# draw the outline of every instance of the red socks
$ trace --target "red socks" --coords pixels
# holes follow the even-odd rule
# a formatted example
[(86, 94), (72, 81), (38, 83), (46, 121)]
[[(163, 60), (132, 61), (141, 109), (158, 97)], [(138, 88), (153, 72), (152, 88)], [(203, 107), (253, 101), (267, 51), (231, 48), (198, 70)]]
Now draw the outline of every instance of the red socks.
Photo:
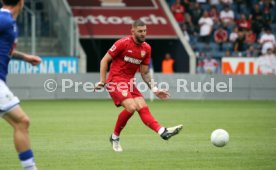
[(151, 114), (148, 107), (146, 107), (148, 106), (144, 107), (138, 111), (141, 119), (145, 125), (146, 125), (153, 130), (158, 133), (158, 132), (161, 127), (159, 124)]
[[(159, 125), (159, 124), (151, 114), (148, 107), (144, 107), (138, 111), (139, 113), (139, 115), (144, 124), (150, 128), (154, 131), (158, 133), (158, 132), (162, 126)], [(133, 113), (128, 112), (125, 108), (119, 115), (114, 129), (114, 135), (119, 136), (122, 130), (125, 126), (126, 125), (128, 120), (130, 119), (133, 114)]]
[(125, 109), (119, 114), (114, 130), (114, 134), (117, 136), (119, 136), (122, 130), (125, 126), (128, 123), (126, 122), (130, 119), (129, 118), (134, 114), (129, 112)]

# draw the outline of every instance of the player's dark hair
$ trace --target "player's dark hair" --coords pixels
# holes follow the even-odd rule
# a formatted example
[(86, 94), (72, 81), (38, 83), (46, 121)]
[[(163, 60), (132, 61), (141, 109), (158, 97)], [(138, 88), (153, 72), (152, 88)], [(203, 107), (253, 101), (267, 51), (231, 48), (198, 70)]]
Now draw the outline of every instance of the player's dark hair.
[(21, 0), (2, 0), (4, 6), (5, 5), (12, 6), (16, 6), (20, 1)]
[(135, 21), (134, 22), (132, 25), (134, 27), (143, 26), (147, 25), (141, 20), (139, 19)]

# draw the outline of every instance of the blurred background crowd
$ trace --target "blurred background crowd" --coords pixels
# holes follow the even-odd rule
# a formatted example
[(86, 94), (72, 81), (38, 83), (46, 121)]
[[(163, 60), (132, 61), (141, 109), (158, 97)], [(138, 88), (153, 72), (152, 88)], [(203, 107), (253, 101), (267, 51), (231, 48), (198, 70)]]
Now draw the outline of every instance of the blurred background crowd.
[(276, 6), (274, 0), (167, 0), (168, 3), (175, 18), (182, 30), (185, 36), (191, 45), (197, 56), (197, 73), (220, 73), (220, 63), (222, 57), (260, 57), (269, 58), (275, 61), (276, 45), (275, 39), (276, 29)]

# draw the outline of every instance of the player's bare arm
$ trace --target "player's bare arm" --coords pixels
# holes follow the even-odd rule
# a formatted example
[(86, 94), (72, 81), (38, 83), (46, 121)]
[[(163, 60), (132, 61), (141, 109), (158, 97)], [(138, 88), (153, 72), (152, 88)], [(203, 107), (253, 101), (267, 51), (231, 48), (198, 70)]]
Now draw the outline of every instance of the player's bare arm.
[(23, 60), (35, 66), (36, 65), (40, 64), (41, 62), (41, 58), (38, 56), (30, 55), (22, 52), (16, 51), (15, 50), (12, 54), (12, 58), (16, 59)]
[(156, 87), (156, 84), (152, 78), (149, 71), (149, 66), (147, 65), (141, 65), (140, 70), (142, 78), (149, 88), (152, 90)]
[(108, 53), (106, 53), (104, 57), (102, 59), (100, 63), (100, 80), (97, 84), (95, 88), (96, 89), (101, 89), (103, 86), (104, 88), (104, 86), (106, 82), (106, 77), (108, 69), (108, 65), (112, 60), (112, 58), (110, 54)]
[(141, 65), (140, 70), (142, 78), (144, 81), (148, 86), (154, 93), (158, 98), (163, 99), (168, 99), (169, 97), (169, 93), (167, 91), (160, 89), (157, 88), (156, 85), (157, 84), (151, 76), (150, 74), (149, 67), (148, 65)]

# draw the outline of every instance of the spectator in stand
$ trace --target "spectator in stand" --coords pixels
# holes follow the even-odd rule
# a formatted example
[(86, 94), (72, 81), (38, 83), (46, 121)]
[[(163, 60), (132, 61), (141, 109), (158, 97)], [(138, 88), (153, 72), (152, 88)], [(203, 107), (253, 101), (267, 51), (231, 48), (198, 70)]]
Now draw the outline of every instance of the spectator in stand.
[(192, 2), (189, 1), (191, 0), (182, 0), (181, 3), (184, 7), (187, 13), (190, 13), (191, 11), (190, 7), (192, 3)]
[(261, 36), (259, 40), (260, 45), (261, 43), (262, 49), (262, 54), (266, 54), (267, 51), (270, 47), (274, 52), (274, 49), (276, 46), (275, 36), (272, 33), (271, 28), (266, 28), (265, 27), (264, 32)]
[(203, 72), (206, 74), (213, 74), (218, 73), (219, 64), (218, 61), (209, 56), (207, 56), (203, 61)]
[(262, 9), (269, 8), (267, 9), (271, 10), (275, 4), (275, 1), (269, 0), (260, 0), (260, 2), (259, 3)]
[[(192, 22), (194, 26), (198, 26), (198, 22), (201, 17), (203, 13), (202, 9), (201, 8), (199, 3), (191, 3), (191, 15), (190, 13), (192, 20)], [(198, 27), (196, 27), (195, 30), (198, 31)]]
[(216, 6), (212, 5), (210, 11), (209, 10), (209, 15), (213, 20), (214, 21), (220, 20), (219, 19), (219, 15), (220, 15), (218, 11)]
[(216, 7), (217, 6), (211, 6), (211, 8), (209, 12), (209, 15), (212, 19), (214, 23), (213, 29), (214, 27), (214, 29), (218, 29), (219, 28), (221, 23), (220, 24), (219, 13)]
[(197, 69), (196, 67), (197, 73), (203, 74), (204, 73), (203, 66), (203, 60), (206, 58), (206, 54), (203, 52), (201, 52), (196, 55), (197, 57)]
[(220, 18), (223, 25), (223, 26), (228, 28), (228, 30), (231, 30), (235, 24), (235, 20), (234, 22), (235, 16), (233, 10), (232, 11), (228, 5), (226, 5), (222, 11), (220, 13)]
[(249, 30), (249, 31), (245, 33), (245, 41), (247, 45), (248, 46), (253, 45), (256, 41), (256, 34), (251, 30)]
[(235, 42), (238, 37), (238, 31), (239, 33), (238, 27), (234, 27), (234, 28), (230, 34), (229, 37), (229, 41), (233, 43)]
[(249, 46), (249, 49), (248, 47), (245, 53), (245, 56), (248, 57), (257, 57), (258, 55), (258, 50), (254, 48), (254, 47), (253, 45)]
[(243, 32), (241, 31), (238, 32), (238, 37), (234, 43), (234, 52), (238, 54), (239, 56), (243, 55), (240, 53), (243, 52), (245, 49), (245, 37)]
[(192, 22), (191, 16), (187, 13), (185, 14), (187, 14), (186, 17), (186, 21), (183, 25), (182, 30), (186, 39), (192, 43), (197, 43), (198, 35), (197, 25), (196, 27)]
[(189, 12), (186, 12), (185, 15), (185, 23), (182, 25), (186, 25), (187, 27), (188, 32), (191, 33), (196, 32), (197, 31), (194, 24), (193, 24), (191, 16)]
[[(187, 30), (187, 26), (184, 24), (183, 23), (182, 30), (183, 34), (185, 38), (187, 41), (187, 42), (191, 42), (189, 41), (191, 40), (189, 34)], [(193, 41), (194, 41), (194, 40), (193, 39)]]
[(250, 18), (251, 21), (252, 19), (252, 26), (253, 32), (255, 32), (257, 36), (257, 38), (262, 30), (263, 26), (263, 13), (260, 9), (260, 8), (259, 4), (255, 4), (254, 8), (251, 13)]
[(273, 55), (273, 50), (272, 48), (268, 48), (266, 54), (264, 54), (257, 59), (257, 65), (259, 74), (269, 75), (274, 74), (275, 76), (276, 72), (276, 57), (274, 53)]
[(176, 1), (171, 7), (172, 12), (176, 20), (181, 27), (184, 24), (185, 20), (185, 8), (182, 4), (181, 6), (181, 0), (176, 0)]
[(264, 11), (263, 16), (262, 15), (263, 21), (265, 26), (269, 26), (273, 23), (272, 22), (273, 19), (269, 8), (266, 8), (262, 11)]
[(219, 29), (215, 31), (214, 35), (214, 39), (217, 44), (219, 44), (219, 50), (222, 51), (223, 51), (223, 43), (227, 42), (228, 36), (228, 34), (226, 30), (222, 27), (219, 28)]
[(162, 73), (165, 74), (172, 74), (174, 71), (174, 58), (173, 60), (171, 56), (168, 52), (167, 54), (166, 52), (165, 57), (162, 62)]
[(206, 10), (203, 14), (203, 15), (200, 19), (198, 23), (200, 27), (200, 34), (199, 34), (201, 42), (209, 43), (211, 39), (211, 35), (213, 28), (213, 24), (214, 24), (212, 19), (209, 15), (207, 11)]
[(241, 14), (240, 17), (239, 21), (238, 19), (236, 23), (239, 28), (240, 29), (244, 31), (247, 31), (251, 29), (251, 20), (249, 20), (247, 19), (245, 14)]

